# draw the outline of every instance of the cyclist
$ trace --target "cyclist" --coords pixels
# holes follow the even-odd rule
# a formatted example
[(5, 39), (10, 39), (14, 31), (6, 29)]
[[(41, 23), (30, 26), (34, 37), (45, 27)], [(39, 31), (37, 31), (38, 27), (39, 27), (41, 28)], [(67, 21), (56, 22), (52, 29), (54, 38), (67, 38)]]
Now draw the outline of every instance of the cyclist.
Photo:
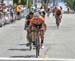
[(14, 7), (11, 5), (9, 5), (10, 14), (13, 19), (14, 11)]
[(46, 14), (44, 9), (41, 9), (40, 12), (40, 14), (44, 19)]
[(29, 37), (28, 39), (29, 33), (29, 27), (28, 29), (30, 21), (33, 16), (33, 14), (35, 13), (31, 12), (26, 16), (25, 27), (24, 29), (27, 31), (27, 39), (28, 41), (27, 46), (29, 46)]
[(35, 31), (37, 28), (38, 25), (39, 27), (40, 33), (41, 45), (42, 49), (43, 48), (44, 38), (44, 34), (47, 28), (44, 18), (41, 17), (38, 13), (34, 13), (34, 17), (30, 20), (29, 28), (30, 27), (32, 31), (32, 41), (34, 46), (35, 44), (35, 39), (34, 41), (35, 37)]
[(62, 16), (62, 12), (61, 8), (57, 8), (57, 10), (55, 12), (55, 16), (56, 20), (57, 28), (59, 28), (59, 24), (61, 23)]
[(53, 16), (55, 16), (55, 12), (57, 9), (57, 7), (54, 7), (52, 11), (53, 12)]
[(47, 13), (48, 18), (51, 12), (51, 8), (49, 7), (48, 6)]
[(18, 4), (16, 10), (17, 15), (20, 15), (22, 11), (22, 5), (20, 4)]

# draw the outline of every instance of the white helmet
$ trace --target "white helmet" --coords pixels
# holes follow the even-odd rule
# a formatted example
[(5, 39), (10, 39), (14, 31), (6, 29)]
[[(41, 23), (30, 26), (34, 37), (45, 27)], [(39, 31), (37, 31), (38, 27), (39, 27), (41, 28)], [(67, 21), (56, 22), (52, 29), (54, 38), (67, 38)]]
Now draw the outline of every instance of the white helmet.
[(40, 16), (38, 12), (34, 13), (34, 18), (38, 19)]
[(59, 5), (57, 8), (58, 9), (60, 9)]
[(45, 10), (43, 9), (41, 9), (41, 12)]

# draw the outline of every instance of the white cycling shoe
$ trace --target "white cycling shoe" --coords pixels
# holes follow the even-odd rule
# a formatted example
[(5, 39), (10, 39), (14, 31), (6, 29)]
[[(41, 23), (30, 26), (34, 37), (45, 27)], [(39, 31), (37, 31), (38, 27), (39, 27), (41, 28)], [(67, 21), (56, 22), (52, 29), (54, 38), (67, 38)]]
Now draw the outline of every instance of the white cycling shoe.
[(44, 49), (44, 45), (41, 45), (41, 48)]

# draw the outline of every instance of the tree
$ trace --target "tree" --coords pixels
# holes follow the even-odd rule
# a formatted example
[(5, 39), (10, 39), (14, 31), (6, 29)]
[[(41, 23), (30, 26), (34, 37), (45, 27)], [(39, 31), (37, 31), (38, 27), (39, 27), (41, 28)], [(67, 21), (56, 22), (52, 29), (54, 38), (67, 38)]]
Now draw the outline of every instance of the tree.
[[(14, 0), (15, 5), (16, 4), (20, 3), (24, 5), (27, 5), (27, 0)], [(28, 0), (28, 8), (30, 8), (32, 6), (33, 0)]]
[(69, 7), (73, 10), (75, 11), (75, 0), (65, 0), (65, 2), (66, 2), (68, 7)]
[(24, 6), (27, 2), (27, 0), (14, 0), (14, 3), (18, 4), (19, 3), (23, 4)]
[(13, 0), (14, 4), (18, 4), (18, 0), (14, 0), (14, 2)]

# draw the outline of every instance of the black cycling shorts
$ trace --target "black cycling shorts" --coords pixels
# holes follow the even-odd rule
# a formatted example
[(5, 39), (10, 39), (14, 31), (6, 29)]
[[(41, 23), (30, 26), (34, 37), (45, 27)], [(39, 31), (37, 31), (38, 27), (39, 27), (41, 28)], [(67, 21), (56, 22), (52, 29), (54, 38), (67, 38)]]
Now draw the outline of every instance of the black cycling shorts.
[(17, 15), (20, 15), (20, 12), (17, 12)]

